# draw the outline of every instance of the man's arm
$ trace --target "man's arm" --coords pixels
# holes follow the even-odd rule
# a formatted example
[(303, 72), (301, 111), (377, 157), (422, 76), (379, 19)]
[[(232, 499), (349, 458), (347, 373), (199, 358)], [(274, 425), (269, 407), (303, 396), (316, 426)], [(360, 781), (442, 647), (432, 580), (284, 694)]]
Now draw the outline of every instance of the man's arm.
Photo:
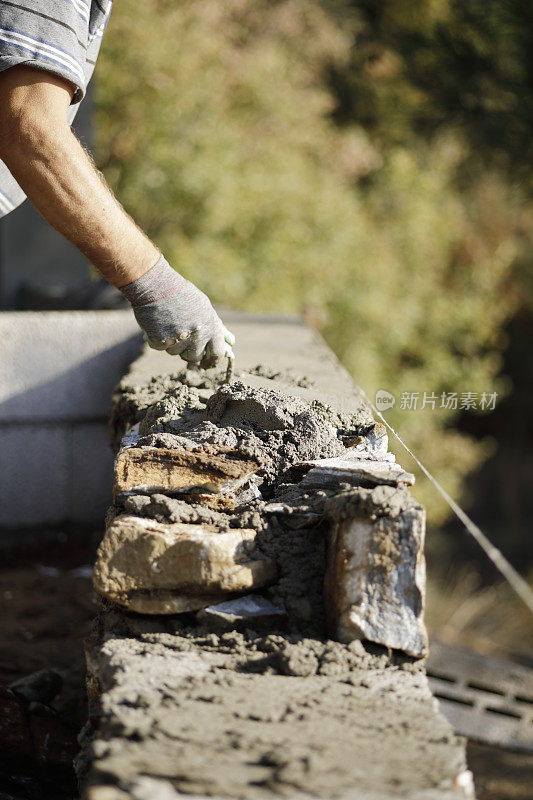
[(161, 254), (121, 207), (101, 178), (89, 157), (71, 130), (67, 120), (67, 113), (74, 90), (70, 84), (51, 74), (25, 66), (11, 68), (0, 74), (0, 156), (32, 203), (47, 221), (76, 246), (113, 285), (119, 287), (134, 281), (154, 266)]
[(223, 326), (205, 295), (168, 266), (157, 249), (119, 204), (70, 128), (66, 115), (75, 89), (68, 82), (49, 73), (25, 66), (11, 68), (0, 73), (0, 156), (32, 203), (47, 221), (77, 247), (111, 284), (122, 289), (133, 307), (139, 323), (154, 345), (180, 355), (190, 362), (211, 366), (224, 354), (233, 337)]

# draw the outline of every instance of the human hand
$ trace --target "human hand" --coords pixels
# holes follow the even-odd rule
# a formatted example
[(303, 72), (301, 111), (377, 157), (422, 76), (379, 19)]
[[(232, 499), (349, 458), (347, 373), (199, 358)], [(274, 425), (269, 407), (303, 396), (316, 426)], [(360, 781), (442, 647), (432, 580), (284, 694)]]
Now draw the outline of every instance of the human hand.
[(144, 332), (149, 346), (158, 350), (165, 350), (172, 355), (179, 355), (187, 362), (205, 368), (215, 367), (226, 356), (233, 357), (232, 346), (235, 342), (235, 337), (223, 324), (205, 294), (170, 267), (162, 255), (154, 267), (135, 281), (121, 288), (122, 292), (131, 303), (137, 321)]

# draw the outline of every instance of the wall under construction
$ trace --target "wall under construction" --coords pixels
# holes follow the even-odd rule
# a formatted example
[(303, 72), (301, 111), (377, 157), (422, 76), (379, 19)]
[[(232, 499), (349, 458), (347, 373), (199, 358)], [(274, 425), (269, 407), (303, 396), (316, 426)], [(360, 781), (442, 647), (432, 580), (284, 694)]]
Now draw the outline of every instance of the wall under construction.
[(225, 315), (225, 323), (238, 335), (237, 370), (233, 384), (225, 385), (223, 373), (208, 376), (192, 371), (167, 375), (174, 365), (165, 353), (144, 352), (113, 394), (110, 432), (116, 453), (113, 502), (95, 567), (94, 584), (100, 600), (97, 630), (87, 646), (90, 721), (83, 734), (78, 771), (85, 800), (169, 800), (185, 795), (234, 798), (301, 797), (432, 800), (474, 796), (462, 744), (442, 717), (428, 687), (424, 666), (428, 643), (423, 622), (424, 586), (424, 512), (407, 491), (413, 480), (388, 451), (385, 430), (373, 420), (356, 387), (322, 342), (308, 329), (288, 318)]

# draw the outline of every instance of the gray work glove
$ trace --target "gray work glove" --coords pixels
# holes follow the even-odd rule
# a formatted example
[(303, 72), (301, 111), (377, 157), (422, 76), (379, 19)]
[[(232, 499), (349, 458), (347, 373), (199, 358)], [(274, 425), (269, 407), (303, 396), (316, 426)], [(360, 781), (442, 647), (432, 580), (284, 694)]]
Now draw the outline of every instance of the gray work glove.
[(145, 334), (150, 347), (159, 350), (165, 350), (172, 355), (179, 355), (186, 361), (204, 368), (216, 366), (225, 355), (233, 359), (232, 345), (236, 342), (233, 334), (225, 328), (206, 295), (170, 267), (162, 255), (155, 266), (137, 280), (119, 289), (132, 305), (136, 319)]

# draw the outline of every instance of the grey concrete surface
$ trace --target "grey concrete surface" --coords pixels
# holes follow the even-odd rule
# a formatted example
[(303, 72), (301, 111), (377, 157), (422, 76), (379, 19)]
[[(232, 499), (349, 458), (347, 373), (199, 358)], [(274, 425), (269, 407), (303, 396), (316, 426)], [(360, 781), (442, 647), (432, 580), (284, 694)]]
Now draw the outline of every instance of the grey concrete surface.
[(2, 345), (0, 364), (0, 422), (64, 422), (68, 420), (89, 420), (106, 417), (111, 389), (140, 351), (141, 336), (131, 311), (77, 311), (73, 312), (5, 312), (0, 314), (0, 341)]
[(109, 446), (107, 426), (99, 419), (95, 422), (74, 424), (70, 426), (69, 449), (69, 464), (70, 474), (67, 519), (81, 523), (101, 525), (112, 495), (110, 482), (113, 474), (113, 458)]
[(0, 312), (0, 529), (8, 530), (57, 525), (65, 523), (100, 525), (111, 495), (112, 461), (107, 438), (107, 422), (110, 393), (130, 363), (140, 352), (142, 337), (130, 311), (97, 311), (93, 312)]
[(67, 519), (68, 513), (69, 464), (68, 427), (64, 425), (22, 423), (24, 424), (0, 424), (0, 526), (11, 528), (20, 528), (31, 525), (48, 525)]
[[(193, 645), (189, 640), (165, 631), (163, 618), (122, 617), (123, 636), (115, 634), (116, 623), (103, 622), (105, 632), (100, 641), (90, 641), (87, 647), (88, 687), (98, 687), (99, 699), (89, 697), (94, 712), (91, 725), (82, 736), (82, 752), (78, 761), (83, 800), (178, 800), (185, 797), (206, 800), (202, 787), (208, 784), (210, 797), (254, 800), (332, 798), (343, 800), (475, 800), (472, 776), (465, 766), (463, 741), (455, 737), (431, 695), (424, 673), (392, 668), (364, 668), (353, 673), (351, 682), (333, 675), (291, 677), (278, 674), (263, 674), (232, 664), (239, 656)], [(287, 778), (271, 761), (276, 744), (282, 757)], [(305, 752), (307, 771), (302, 775), (294, 765), (302, 761)], [(247, 727), (254, 732), (247, 740)], [(351, 785), (345, 773), (354, 777)]]
[(48, 423), (0, 423), (0, 528), (14, 529), (32, 526), (48, 526), (72, 522), (81, 524), (100, 525), (111, 499), (110, 483), (113, 472), (113, 460), (110, 452), (105, 420), (99, 420), (89, 423), (72, 421)]

